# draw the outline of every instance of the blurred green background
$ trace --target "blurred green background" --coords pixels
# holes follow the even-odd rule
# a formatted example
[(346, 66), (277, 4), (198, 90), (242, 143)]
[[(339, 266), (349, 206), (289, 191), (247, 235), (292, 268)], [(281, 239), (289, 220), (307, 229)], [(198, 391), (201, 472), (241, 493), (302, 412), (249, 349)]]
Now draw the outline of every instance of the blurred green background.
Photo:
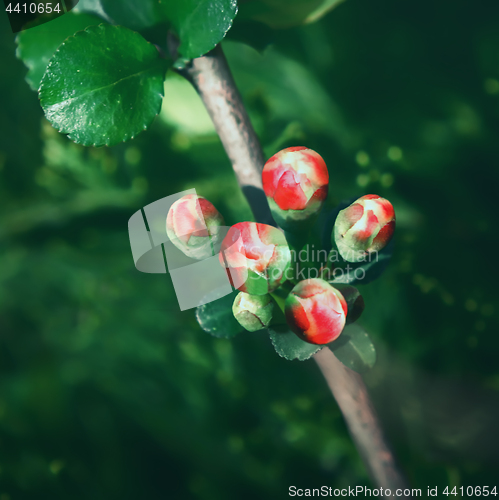
[[(305, 488), (371, 485), (337, 407), (314, 362), (288, 362), (277, 356), (265, 334), (240, 335), (232, 341), (211, 338), (199, 330), (192, 311), (180, 313), (169, 276), (141, 274), (134, 269), (127, 232), (127, 219), (142, 206), (190, 187), (213, 202), (231, 224), (251, 216), (239, 191), (226, 156), (194, 91), (181, 78), (169, 74), (163, 111), (149, 130), (130, 142), (113, 148), (86, 149), (70, 142), (47, 124), (35, 94), (23, 80), (27, 70), (15, 56), (15, 43), (5, 15), (0, 15), (0, 438), (0, 500), (35, 499), (287, 499), (289, 485)], [(392, 200), (397, 213), (396, 251), (390, 267), (380, 280), (361, 288), (367, 304), (361, 323), (370, 331), (378, 350), (379, 362), (365, 377), (390, 440), (413, 488), (498, 485), (499, 443), (498, 295), (495, 250), (499, 242), (496, 233), (499, 148), (499, 7), (493, 2), (441, 1), (348, 0), (316, 24), (271, 33), (270, 45), (261, 53), (229, 37), (223, 46), (267, 155), (289, 145), (306, 145), (322, 154), (330, 170), (330, 206), (350, 197), (374, 192)], [(254, 27), (238, 32), (264, 43), (269, 33)]]

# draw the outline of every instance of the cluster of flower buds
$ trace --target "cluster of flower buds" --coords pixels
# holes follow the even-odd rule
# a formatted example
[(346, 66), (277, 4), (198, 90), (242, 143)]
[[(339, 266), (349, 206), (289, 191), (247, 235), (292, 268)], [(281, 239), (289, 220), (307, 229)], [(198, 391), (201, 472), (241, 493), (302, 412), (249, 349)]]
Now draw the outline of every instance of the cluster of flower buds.
[(392, 204), (387, 200), (377, 195), (365, 195), (343, 210), (339, 212), (335, 224), (333, 234), (336, 245), (341, 256), (348, 262), (361, 262), (370, 252), (378, 252), (384, 248), (392, 238), (395, 228), (395, 214)]
[(204, 259), (216, 255), (222, 235), (221, 227), (225, 224), (222, 216), (218, 211), (209, 201), (202, 197), (194, 194), (184, 195), (171, 206), (167, 215), (166, 224), (167, 235), (172, 243), (187, 256), (196, 259)]
[(266, 162), (262, 174), (263, 188), (275, 220), (284, 229), (290, 231), (302, 227), (298, 224), (308, 220), (320, 211), (328, 192), (329, 175), (325, 162), (319, 154), (312, 150), (305, 147), (292, 147), (283, 150), (273, 156)]
[[(273, 315), (274, 303), (270, 294), (285, 282), (291, 262), (291, 253), (283, 230), (264, 224), (247, 222), (235, 223), (222, 240), (223, 217), (209, 201), (196, 195), (187, 195), (175, 202), (167, 214), (166, 229), (171, 242), (186, 255), (198, 259), (208, 258), (219, 253), (219, 261), (226, 269), (231, 284), (240, 291), (233, 304), (232, 311), (238, 323), (248, 331), (257, 331), (268, 327)], [(293, 147), (282, 150), (267, 161), (262, 173), (263, 187), (276, 222), (292, 236), (311, 223), (322, 207), (328, 192), (329, 175), (325, 162), (316, 152), (304, 147)], [(299, 338), (311, 344), (324, 345), (337, 339), (345, 325), (358, 320), (364, 308), (364, 300), (357, 289), (348, 285), (340, 285), (336, 288), (319, 278), (301, 280), (291, 291), (285, 301), (285, 317), (289, 327)], [(332, 237), (341, 256), (348, 262), (359, 262), (369, 254), (383, 249), (394, 235), (395, 215), (393, 207), (389, 201), (376, 195), (365, 195), (338, 214)]]
[(338, 338), (344, 328), (348, 311), (347, 304), (342, 294), (335, 288), (322, 279), (307, 279), (299, 283), (292, 289), (285, 302), (285, 314), (288, 325), (295, 334), (308, 343), (321, 345), (330, 343)]
[(273, 291), (285, 281), (285, 274), (290, 265), (291, 259), (290, 251), (284, 235), (279, 229), (268, 225), (251, 222), (241, 222), (231, 227), (223, 241), (221, 247), (220, 261), (227, 269), (230, 280), (233, 286), (241, 291), (254, 295), (264, 295)]
[(251, 332), (257, 331), (268, 327), (272, 318), (273, 313), (274, 303), (270, 295), (250, 295), (241, 291), (236, 297), (232, 308), (234, 316), (242, 327)]

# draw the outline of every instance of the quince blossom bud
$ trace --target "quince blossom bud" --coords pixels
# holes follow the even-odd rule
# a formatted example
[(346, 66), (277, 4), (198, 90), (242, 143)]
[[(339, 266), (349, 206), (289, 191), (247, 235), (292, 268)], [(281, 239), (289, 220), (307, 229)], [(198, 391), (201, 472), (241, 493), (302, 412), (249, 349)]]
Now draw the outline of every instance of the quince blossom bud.
[(220, 227), (224, 225), (224, 220), (221, 214), (217, 210), (209, 201), (202, 197), (194, 194), (188, 194), (179, 199), (171, 206), (167, 216), (166, 225), (167, 234), (172, 243), (187, 256), (196, 259), (204, 259), (216, 255), (222, 234)]
[(288, 325), (297, 336), (308, 343), (321, 345), (330, 343), (338, 337), (345, 326), (347, 311), (347, 304), (341, 293), (322, 279), (307, 279), (299, 283), (292, 290), (285, 301), (285, 314)]
[(233, 313), (236, 319), (242, 327), (251, 332), (257, 331), (268, 327), (272, 318), (274, 304), (270, 295), (250, 295), (241, 291), (236, 297), (232, 307)]
[(382, 250), (389, 242), (393, 235), (395, 228), (395, 214), (392, 204), (387, 200), (377, 195), (365, 195), (343, 210), (338, 213), (334, 229), (334, 240), (341, 256), (348, 262), (362, 262), (368, 254)]
[(229, 278), (233, 286), (241, 291), (255, 295), (264, 295), (273, 291), (286, 279), (285, 274), (291, 262), (291, 254), (284, 234), (276, 228), (265, 224), (250, 222), (240, 222), (231, 227), (222, 242), (220, 258), (220, 262), (227, 267)]
[(363, 298), (358, 289), (350, 285), (337, 285), (337, 288), (340, 292), (346, 301), (348, 310), (346, 320), (346, 324), (350, 324), (358, 320), (362, 314), (365, 307), (365, 303)]
[(266, 162), (262, 174), (263, 188), (275, 220), (282, 227), (288, 230), (293, 228), (297, 222), (304, 221), (319, 212), (328, 193), (329, 174), (325, 162), (319, 154), (312, 150), (305, 147), (291, 147), (281, 151), (273, 156)]

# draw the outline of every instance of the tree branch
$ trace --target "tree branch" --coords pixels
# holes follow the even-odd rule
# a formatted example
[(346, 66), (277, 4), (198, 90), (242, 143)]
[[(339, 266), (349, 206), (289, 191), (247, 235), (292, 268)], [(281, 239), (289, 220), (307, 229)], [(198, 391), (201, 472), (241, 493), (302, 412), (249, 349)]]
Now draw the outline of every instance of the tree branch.
[[(261, 174), (265, 162), (263, 152), (258, 138), (252, 126), (221, 47), (217, 47), (204, 56), (191, 61), (186, 68), (178, 72), (190, 81), (202, 99), (229, 158), (240, 186), (248, 201), (256, 221), (269, 224), (275, 225), (266, 199), (262, 187)], [(174, 42), (170, 39), (170, 51)]]
[[(206, 106), (232, 165), (239, 183), (250, 205), (256, 221), (274, 224), (267, 201), (262, 190), (261, 174), (264, 163), (263, 152), (234, 81), (221, 47), (217, 46), (214, 50), (202, 57), (192, 60), (180, 73), (192, 83)], [(343, 365), (327, 347), (315, 354), (314, 358), (323, 374), (342, 412), (354, 441), (376, 487), (390, 488), (394, 496), (396, 488), (403, 489), (407, 487), (403, 477), (397, 469), (393, 455), (388, 446), (363, 381), (359, 375)], [(175, 58), (175, 40), (170, 38), (169, 43), (170, 51)]]
[[(353, 439), (374, 484), (385, 489), (390, 489), (393, 496), (398, 488), (404, 490), (409, 487), (405, 479), (398, 469), (392, 452), (387, 442), (380, 425), (379, 420), (361, 376), (344, 365), (336, 358), (332, 351), (326, 347), (314, 355), (314, 359), (319, 367), (329, 386), (341, 410)], [(410, 496), (400, 496), (400, 498), (410, 498)]]

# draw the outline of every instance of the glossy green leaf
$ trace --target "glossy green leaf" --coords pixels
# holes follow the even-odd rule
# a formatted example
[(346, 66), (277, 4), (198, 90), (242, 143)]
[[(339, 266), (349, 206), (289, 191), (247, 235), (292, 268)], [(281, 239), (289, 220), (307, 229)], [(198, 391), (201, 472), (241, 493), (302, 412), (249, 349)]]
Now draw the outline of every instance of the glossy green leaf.
[(340, 336), (328, 346), (339, 360), (347, 367), (357, 372), (362, 373), (370, 369), (374, 366), (376, 359), (376, 350), (369, 336), (362, 326), (355, 323), (346, 326)]
[(123, 27), (103, 25), (90, 27), (65, 41), (51, 59), (40, 86), (40, 102), (47, 118), (57, 130), (68, 135), (75, 142), (85, 145), (113, 145), (132, 138), (148, 127), (160, 110), (163, 97), (163, 86), (167, 63), (160, 57), (156, 48), (137, 33)]
[(265, 23), (273, 28), (284, 28), (314, 22), (319, 19), (344, 0), (249, 0), (241, 4), (241, 17), (245, 19), (253, 19)]
[(73, 35), (78, 31), (83, 30), (89, 26), (99, 24), (103, 21), (95, 16), (70, 12), (47, 23), (32, 27), (21, 32), (16, 36), (17, 48), (16, 56), (22, 60), (29, 70), (26, 76), (26, 80), (33, 90), (38, 90), (42, 78), (51, 57), (66, 38)]
[(282, 325), (269, 327), (269, 335), (276, 352), (282, 357), (288, 360), (295, 360), (303, 361), (308, 359), (322, 348), (322, 346), (311, 344), (303, 341), (299, 338), (286, 326)]
[(237, 0), (193, 0), (171, 1), (164, 0), (161, 5), (167, 17), (172, 23), (181, 43), (178, 48), (179, 55), (188, 59), (199, 57), (211, 50), (224, 38), (227, 32), (231, 27), (237, 12)]
[(234, 292), (216, 300), (197, 307), (196, 312), (196, 319), (203, 330), (211, 335), (220, 338), (231, 338), (244, 330), (233, 315), (232, 308), (235, 298), (239, 292), (234, 290)]

